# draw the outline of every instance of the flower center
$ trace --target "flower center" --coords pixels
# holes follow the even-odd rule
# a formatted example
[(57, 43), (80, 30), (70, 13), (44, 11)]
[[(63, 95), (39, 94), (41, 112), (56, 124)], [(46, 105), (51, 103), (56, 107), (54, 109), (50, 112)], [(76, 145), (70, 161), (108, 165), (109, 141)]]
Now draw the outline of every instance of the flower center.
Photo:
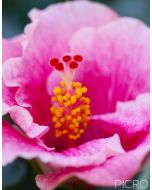
[(65, 136), (72, 140), (76, 140), (79, 139), (84, 132), (88, 125), (88, 119), (91, 114), (90, 107), (90, 99), (86, 96), (87, 90), (88, 89), (79, 82), (74, 82), (72, 81), (74, 76), (75, 71), (79, 64), (82, 60), (82, 58), (80, 55), (76, 55), (72, 57), (70, 55), (66, 55), (62, 58), (62, 62), (57, 58), (55, 58), (51, 59), (50, 64), (51, 66), (55, 67), (55, 69), (59, 71), (63, 80), (60, 82), (60, 86), (56, 87), (55, 88), (53, 93), (55, 94), (51, 97), (52, 105), (50, 109), (52, 116), (52, 120), (54, 124), (55, 130), (55, 137), (58, 138)]

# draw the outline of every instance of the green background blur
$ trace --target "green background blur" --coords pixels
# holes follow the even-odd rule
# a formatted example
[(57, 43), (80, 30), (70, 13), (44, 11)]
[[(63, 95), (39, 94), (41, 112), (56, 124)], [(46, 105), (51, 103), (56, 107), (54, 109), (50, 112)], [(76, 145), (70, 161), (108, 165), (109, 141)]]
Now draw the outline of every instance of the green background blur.
[[(25, 25), (30, 22), (29, 17), (28, 19), (27, 14), (32, 8), (36, 7), (41, 9), (52, 3), (65, 2), (57, 0), (3, 0), (3, 37), (8, 38), (12, 37), (23, 32)], [(37, 190), (38, 188), (36, 187), (34, 178), (37, 173), (37, 169), (33, 166), (32, 162), (28, 162), (22, 159), (18, 159), (13, 163), (3, 168), (3, 190)], [(98, 2), (104, 3), (111, 7), (115, 10), (122, 16), (128, 16), (138, 18), (142, 20), (148, 25), (150, 21), (150, 0), (98, 0)], [(139, 174), (136, 178), (145, 180), (145, 179), (149, 181), (149, 163), (145, 168), (143, 172)], [(80, 187), (73, 188), (69, 186), (63, 186), (58, 188), (60, 190), (68, 189), (71, 190), (75, 189), (80, 190), (88, 190), (84, 187), (80, 188)], [(102, 188), (97, 187), (93, 189), (100, 190), (111, 190), (115, 188), (106, 188), (102, 187)], [(148, 190), (151, 188), (151, 187), (139, 189), (138, 190)], [(116, 188), (120, 190), (125, 188)], [(134, 190), (137, 190), (135, 187)]]

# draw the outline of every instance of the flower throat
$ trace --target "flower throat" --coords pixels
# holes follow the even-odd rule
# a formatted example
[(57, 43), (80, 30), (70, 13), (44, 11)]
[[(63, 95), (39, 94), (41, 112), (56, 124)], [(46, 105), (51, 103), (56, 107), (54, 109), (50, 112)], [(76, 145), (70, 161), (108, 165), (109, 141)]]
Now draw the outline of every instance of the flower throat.
[(82, 56), (78, 55), (73, 56), (73, 57), (69, 55), (62, 56), (62, 60), (57, 59), (59, 58), (54, 58), (50, 60), (50, 66), (52, 66), (60, 73), (62, 80), (59, 86), (55, 87), (54, 92), (53, 90), (54, 95), (51, 97), (52, 105), (50, 109), (52, 116), (52, 120), (54, 124), (55, 132), (55, 138), (59, 138), (63, 136), (67, 136), (68, 139), (75, 140), (79, 139), (84, 132), (88, 125), (88, 119), (91, 114), (90, 107), (90, 99), (86, 96), (87, 90), (87, 88), (83, 86), (80, 82), (73, 82), (74, 73), (75, 73), (80, 63), (83, 59)]

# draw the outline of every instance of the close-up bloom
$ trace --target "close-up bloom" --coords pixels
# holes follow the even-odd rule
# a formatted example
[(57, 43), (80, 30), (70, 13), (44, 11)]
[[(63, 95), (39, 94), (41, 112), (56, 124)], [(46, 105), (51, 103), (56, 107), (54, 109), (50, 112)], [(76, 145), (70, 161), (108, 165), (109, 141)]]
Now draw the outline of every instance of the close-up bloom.
[(19, 157), (30, 160), (36, 159), (43, 173), (36, 176), (36, 182), (38, 187), (42, 190), (52, 190), (60, 184), (72, 177), (76, 177), (94, 186), (114, 186), (117, 179), (122, 181), (131, 179), (141, 170), (149, 152), (149, 48), (149, 27), (139, 20), (134, 18), (125, 17), (121, 17), (113, 10), (105, 5), (88, 1), (74, 1), (50, 5), (45, 10), (32, 9), (29, 14), (31, 21), (24, 29), (24, 33), (13, 38), (3, 40), (3, 114), (11, 117), (11, 123), (3, 119), (3, 165), (5, 166)]

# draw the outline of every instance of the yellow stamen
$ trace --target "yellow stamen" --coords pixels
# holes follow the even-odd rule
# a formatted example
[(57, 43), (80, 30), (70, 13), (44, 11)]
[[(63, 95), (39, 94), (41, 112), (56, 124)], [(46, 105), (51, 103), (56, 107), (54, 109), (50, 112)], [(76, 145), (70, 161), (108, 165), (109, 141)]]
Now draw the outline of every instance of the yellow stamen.
[(55, 130), (55, 137), (58, 138), (62, 137), (63, 135), (70, 139), (75, 141), (75, 140), (79, 139), (84, 132), (88, 125), (88, 118), (91, 114), (90, 107), (90, 100), (87, 96), (83, 96), (87, 93), (87, 88), (83, 86), (80, 82), (72, 82), (71, 89), (67, 91), (66, 84), (64, 81), (60, 81), (60, 86), (55, 88), (53, 92), (54, 92), (54, 96), (51, 99), (53, 105), (50, 109), (50, 111), (52, 115), (52, 120), (54, 124)]

